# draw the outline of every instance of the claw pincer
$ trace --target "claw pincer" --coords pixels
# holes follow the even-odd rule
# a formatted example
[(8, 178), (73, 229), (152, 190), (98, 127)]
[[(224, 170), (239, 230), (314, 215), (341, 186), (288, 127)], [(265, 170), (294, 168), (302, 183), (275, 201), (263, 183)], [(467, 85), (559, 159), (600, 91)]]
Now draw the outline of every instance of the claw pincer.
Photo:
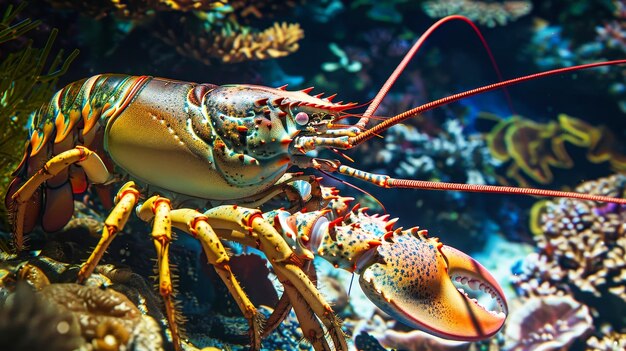
[[(388, 216), (368, 215), (364, 209), (355, 209), (345, 214), (339, 214), (335, 211), (324, 210), (290, 215), (284, 211), (274, 211), (265, 215), (277, 219), (274, 224), (296, 250), (306, 256), (313, 252), (327, 260), (337, 267), (360, 274), (359, 282), (364, 292), (372, 302), (388, 314), (410, 326), (447, 339), (471, 341), (489, 338), (501, 329), (506, 318), (507, 308), (503, 291), (495, 279), (481, 264), (462, 252), (443, 244), (436, 238), (427, 238), (426, 231), (415, 228), (405, 230), (392, 228), (396, 220), (388, 220)], [(465, 291), (480, 295), (481, 302), (469, 295)], [(492, 304), (493, 311), (482, 305)]]

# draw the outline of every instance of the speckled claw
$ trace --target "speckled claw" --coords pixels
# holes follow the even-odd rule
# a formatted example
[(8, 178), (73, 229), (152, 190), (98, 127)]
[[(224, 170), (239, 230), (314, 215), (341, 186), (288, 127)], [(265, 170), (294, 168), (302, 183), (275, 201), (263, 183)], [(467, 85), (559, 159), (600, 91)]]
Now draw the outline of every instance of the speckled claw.
[[(467, 255), (451, 247), (445, 246), (436, 239), (424, 237), (413, 231), (397, 231), (380, 245), (364, 256), (359, 265), (361, 269), (360, 283), (366, 295), (382, 310), (408, 325), (447, 339), (470, 341), (486, 339), (498, 332), (506, 319), (507, 307), (501, 287), (484, 267)], [(495, 311), (490, 311), (463, 291), (477, 292), (482, 303), (486, 297), (495, 307)]]

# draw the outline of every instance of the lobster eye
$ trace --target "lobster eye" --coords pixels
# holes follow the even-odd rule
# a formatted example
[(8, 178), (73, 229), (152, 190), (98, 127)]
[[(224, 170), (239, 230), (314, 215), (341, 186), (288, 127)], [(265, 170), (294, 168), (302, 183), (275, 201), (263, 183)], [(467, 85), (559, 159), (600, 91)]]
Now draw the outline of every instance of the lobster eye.
[(295, 119), (296, 123), (300, 125), (306, 125), (309, 121), (309, 117), (307, 113), (303, 112), (300, 112), (296, 114)]

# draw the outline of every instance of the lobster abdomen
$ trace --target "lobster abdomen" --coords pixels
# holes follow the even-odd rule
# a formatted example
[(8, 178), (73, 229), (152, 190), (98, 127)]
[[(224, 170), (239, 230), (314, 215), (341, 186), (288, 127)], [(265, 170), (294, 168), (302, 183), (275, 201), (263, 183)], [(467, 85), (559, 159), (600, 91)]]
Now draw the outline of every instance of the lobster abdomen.
[[(13, 174), (14, 178), (7, 193), (5, 201), (11, 217), (15, 214), (15, 207), (13, 203), (12, 196), (24, 182), (41, 169), (50, 158), (60, 153), (71, 149), (78, 145), (83, 145), (95, 151), (111, 166), (104, 155), (102, 142), (106, 120), (118, 116), (150, 78), (145, 76), (137, 77), (107, 74), (95, 76), (72, 83), (57, 92), (50, 101), (31, 114), (30, 137), (26, 144), (23, 160)], [(85, 192), (87, 185), (87, 178), (81, 167), (73, 165), (53, 178), (44, 183), (33, 195), (27, 203), (24, 224), (24, 232), (29, 232), (40, 220), (43, 230), (50, 232), (59, 230), (68, 222), (73, 213), (73, 194)]]

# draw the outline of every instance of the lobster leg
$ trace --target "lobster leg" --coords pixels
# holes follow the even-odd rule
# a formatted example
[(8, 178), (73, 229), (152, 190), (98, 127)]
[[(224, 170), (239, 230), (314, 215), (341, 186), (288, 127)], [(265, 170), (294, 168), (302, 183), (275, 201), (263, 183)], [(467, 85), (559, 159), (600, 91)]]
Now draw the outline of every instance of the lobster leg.
[[(153, 196), (144, 203), (139, 211), (140, 213), (144, 214), (151, 211), (154, 218), (151, 236), (153, 240), (157, 254), (158, 269), (159, 275), (159, 292), (164, 302), (166, 310), (166, 314), (170, 327), (172, 338), (172, 342), (177, 351), (182, 351), (180, 336), (180, 332), (175, 305), (173, 298), (174, 291), (171, 278), (172, 275), (169, 262), (169, 246), (172, 240), (172, 236), (171, 227), (172, 223), (170, 215), (171, 208), (169, 199), (157, 196)], [(146, 216), (140, 216), (143, 220)]]
[(110, 244), (116, 236), (124, 227), (134, 207), (137, 203), (139, 199), (139, 192), (135, 187), (135, 183), (131, 181), (126, 183), (118, 192), (115, 199), (116, 205), (105, 220), (100, 240), (88, 259), (81, 267), (78, 273), (77, 281), (80, 283), (84, 282), (90, 276), (104, 254)]
[(265, 323), (261, 337), (263, 338), (269, 336), (280, 324), (286, 318), (290, 311), (292, 307), (290, 299), (287, 294), (283, 294), (271, 314), (265, 322)]
[[(292, 307), (291, 299), (288, 294), (284, 293), (281, 297), (270, 316), (268, 317), (266, 321), (263, 329), (262, 338), (264, 338), (272, 333), (288, 315)], [(313, 265), (310, 260), (302, 267), (312, 281), (317, 281), (317, 276)], [(299, 320), (301, 319), (297, 311), (296, 313)], [(313, 315), (312, 310), (308, 315)]]
[[(300, 327), (304, 335), (311, 343), (315, 350), (331, 351), (331, 348), (324, 336), (324, 332), (315, 317), (315, 314), (310, 306), (309, 306), (303, 301), (303, 297), (288, 280), (283, 282), (281, 278), (284, 288), (284, 293), (291, 302), (299, 322), (300, 322)], [(345, 349), (337, 349), (341, 351)]]
[(82, 166), (90, 179), (95, 183), (101, 183), (107, 180), (109, 174), (104, 165), (97, 155), (85, 147), (78, 146), (74, 148), (60, 153), (45, 163), (43, 167), (23, 184), (11, 197), (12, 203), (10, 207), (16, 206), (14, 210), (15, 215), (13, 223), (14, 229), (14, 238), (15, 246), (18, 251), (23, 248), (23, 232), (26, 210), (28, 202), (40, 186), (40, 185), (49, 180), (68, 168), (71, 164), (78, 164)]
[[(341, 328), (340, 322), (334, 314), (330, 306), (306, 274), (297, 263), (299, 260), (286, 242), (273, 226), (263, 218), (260, 211), (236, 206), (220, 206), (204, 212), (214, 229), (228, 229), (234, 232), (232, 237), (240, 237), (247, 232), (258, 241), (259, 247), (265, 254), (272, 264), (277, 275), (292, 284), (313, 312), (322, 322), (326, 328), (333, 342), (339, 350), (347, 350), (347, 344)], [(304, 335), (310, 340), (316, 340), (324, 335)]]
[(201, 244), (209, 263), (213, 266), (235, 300), (244, 316), (248, 320), (250, 327), (250, 341), (252, 350), (260, 350), (261, 346), (261, 318), (256, 308), (245, 293), (231, 270), (229, 263), (229, 257), (219, 238), (207, 221), (207, 217), (195, 210), (187, 209), (178, 209), (171, 212), (172, 225), (188, 233), (198, 240)]

